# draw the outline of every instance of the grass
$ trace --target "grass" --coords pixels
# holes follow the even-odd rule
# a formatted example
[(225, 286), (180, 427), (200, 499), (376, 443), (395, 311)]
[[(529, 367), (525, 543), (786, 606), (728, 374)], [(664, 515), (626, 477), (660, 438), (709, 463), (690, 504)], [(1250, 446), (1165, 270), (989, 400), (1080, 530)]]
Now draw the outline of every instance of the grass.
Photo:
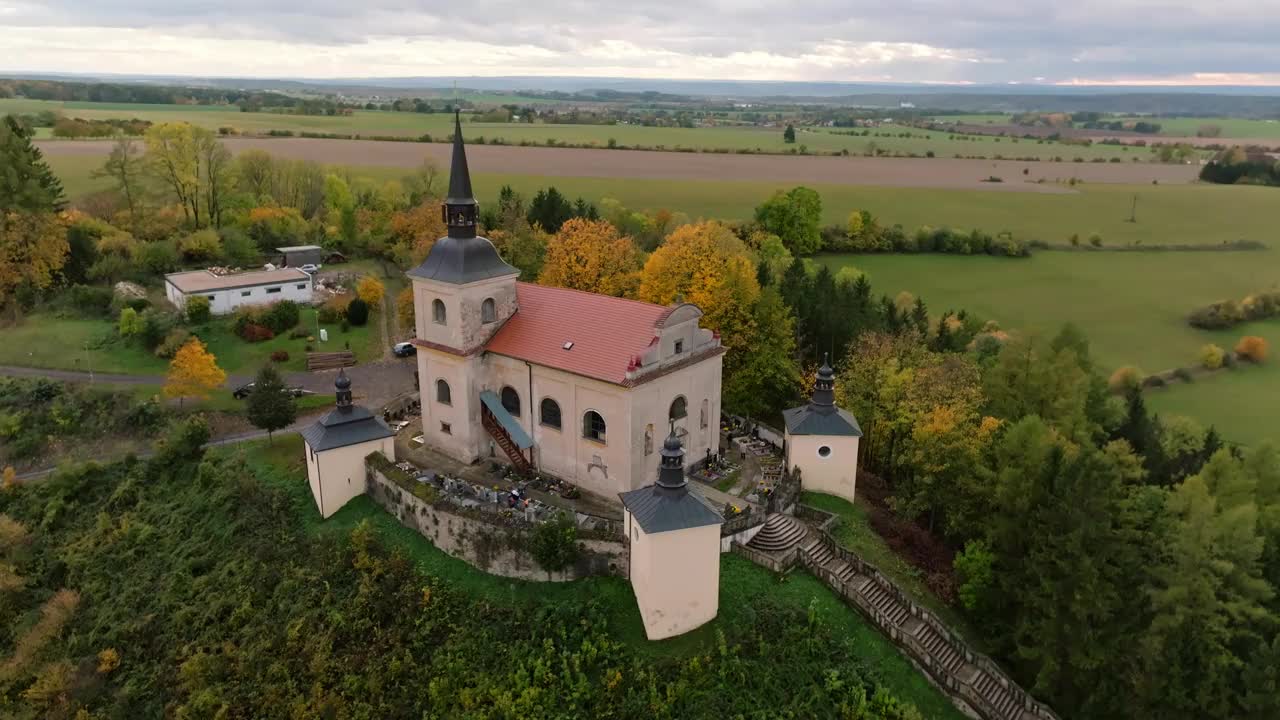
[(953, 608), (934, 595), (926, 585), (920, 571), (892, 550), (871, 526), (867, 514), (867, 509), (860, 503), (856, 504), (835, 496), (821, 493), (805, 492), (802, 497), (803, 503), (834, 514), (841, 519), (831, 531), (837, 542), (880, 570), (884, 575), (891, 579), (914, 600), (934, 613), (953, 630), (963, 636), (975, 650), (983, 651), (982, 636)]
[[(119, 341), (113, 321), (62, 317), (46, 312), (28, 315), (19, 325), (0, 329), (0, 364), (124, 374), (161, 375), (167, 371), (168, 361), (145, 350), (136, 344)], [(290, 360), (276, 365), (284, 372), (305, 370), (305, 338), (291, 339), (287, 333), (260, 343), (247, 343), (233, 333), (228, 318), (216, 318), (208, 324), (193, 329), (215, 356), (220, 367), (230, 374), (251, 374), (268, 362), (273, 351), (284, 350), (290, 353)], [(349, 343), (359, 362), (379, 360), (383, 354), (381, 334), (376, 315), (371, 312), (370, 320), (364, 327), (352, 327), (344, 334), (338, 325), (327, 325), (330, 341), (326, 344), (315, 342), (316, 350), (339, 350)], [(300, 326), (315, 332), (317, 312), (311, 308), (302, 308)]]
[[(1270, 120), (1222, 117), (1180, 117), (1176, 118), (1160, 117), (1129, 117), (1123, 118), (1118, 116), (1114, 118), (1107, 117), (1107, 121), (1118, 120), (1126, 120), (1156, 122), (1161, 125), (1161, 131), (1157, 136), (1178, 137), (1195, 136), (1200, 127), (1206, 125), (1216, 125), (1222, 128), (1221, 137), (1228, 138), (1280, 139), (1280, 120)], [(981, 125), (986, 124), (1002, 125), (1010, 123), (1011, 114), (972, 114), (970, 115), (949, 115), (932, 117), (939, 122), (950, 122)]]
[[(1280, 321), (1258, 322), (1223, 331), (1202, 331), (1185, 324), (1186, 314), (1196, 307), (1227, 298), (1241, 298), (1251, 292), (1280, 288), (1280, 270), (1275, 251), (1204, 253), (1121, 253), (1041, 252), (1028, 259), (1012, 259), (934, 255), (822, 256), (817, 260), (836, 270), (849, 265), (866, 272), (876, 292), (893, 296), (905, 289), (923, 298), (934, 313), (963, 308), (983, 318), (997, 320), (1005, 329), (1034, 329), (1051, 336), (1066, 322), (1074, 322), (1087, 334), (1096, 360), (1106, 369), (1132, 364), (1148, 372), (1195, 364), (1199, 347), (1211, 342), (1230, 349), (1243, 334), (1260, 334), (1274, 347), (1280, 347)], [(1216, 424), (1228, 439), (1251, 442), (1267, 437), (1280, 439), (1276, 421), (1280, 419), (1272, 399), (1280, 388), (1280, 370), (1245, 366), (1225, 376), (1151, 395), (1158, 410), (1186, 414), (1205, 424)], [(1223, 388), (1220, 399), (1213, 388)]]
[[(823, 197), (823, 222), (843, 224), (852, 210), (870, 210), (884, 225), (901, 224), (910, 230), (924, 225), (1012, 232), (1016, 237), (1063, 243), (1074, 233), (1083, 238), (1098, 232), (1108, 245), (1167, 243), (1212, 244), (1241, 239), (1267, 240), (1274, 234), (1273, 209), (1278, 197), (1275, 188), (1202, 185), (1078, 185), (1077, 192), (1059, 194), (821, 184), (811, 184)], [(553, 185), (572, 198), (580, 196), (592, 201), (611, 196), (636, 209), (669, 208), (697, 218), (749, 219), (756, 207), (778, 189), (787, 189), (795, 183), (542, 176), (480, 173), (472, 175), (481, 204), (495, 202), (501, 186), (508, 185), (530, 198), (538, 189)], [(109, 187), (109, 181), (90, 179), (90, 172), (101, 165), (101, 158), (88, 156), (59, 156), (48, 159), (72, 198)], [(396, 179), (408, 174), (408, 169), (380, 166), (356, 166), (352, 174), (379, 180)], [(1127, 222), (1136, 195), (1138, 223)]]
[(840, 128), (800, 129), (796, 144), (806, 144), (812, 150), (828, 151), (846, 149), (855, 154), (871, 154), (872, 148), (891, 153), (923, 155), (931, 150), (939, 158), (982, 156), (993, 159), (999, 156), (1007, 159), (1032, 157), (1047, 161), (1059, 157), (1068, 162), (1080, 157), (1087, 161), (1117, 158), (1126, 163), (1154, 161), (1152, 149), (1094, 143), (1088, 146), (1067, 144), (1055, 141), (979, 135), (964, 135), (896, 125), (885, 125), (870, 130), (870, 136), (847, 135), (850, 129)]
[(514, 580), (486, 574), (436, 548), (428, 540), (400, 524), (365, 496), (359, 497), (325, 522), (319, 518), (307, 489), (300, 436), (278, 436), (273, 446), (258, 440), (223, 452), (245, 452), (262, 480), (288, 488), (300, 526), (310, 533), (347, 533), (359, 523), (368, 521), (383, 540), (412, 558), (423, 572), (440, 578), (474, 596), (478, 603), (511, 606), (533, 603), (582, 604), (594, 601), (610, 611), (613, 634), (638, 652), (680, 661), (714, 649), (718, 630), (750, 621), (745, 610), (751, 601), (766, 594), (781, 603), (804, 609), (812, 607), (835, 631), (852, 639), (863, 657), (879, 669), (881, 681), (899, 697), (915, 704), (925, 717), (960, 720), (963, 716), (873, 627), (810, 574), (793, 573), (782, 579), (736, 555), (721, 555), (720, 612), (713, 622), (677, 638), (655, 642), (645, 640), (639, 612), (627, 581), (618, 578), (597, 577), (566, 583), (549, 583)]

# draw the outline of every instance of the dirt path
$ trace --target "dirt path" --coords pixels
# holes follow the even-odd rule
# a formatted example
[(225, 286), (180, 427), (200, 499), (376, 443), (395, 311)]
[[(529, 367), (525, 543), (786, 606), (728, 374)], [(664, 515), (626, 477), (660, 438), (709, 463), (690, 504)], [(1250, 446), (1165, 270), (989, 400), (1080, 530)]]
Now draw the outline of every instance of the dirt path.
[[(950, 159), (759, 155), (475, 145), (466, 149), (472, 173), (504, 173), (553, 177), (599, 177), (610, 178), (766, 181), (781, 184), (806, 183), (968, 189), (1001, 192), (1066, 193), (1075, 191), (1062, 184), (1072, 177), (1087, 183), (1178, 184), (1196, 181), (1199, 166), (1146, 163), (1065, 163)], [(294, 159), (308, 159), (328, 163), (414, 168), (427, 159), (448, 168), (450, 146), (442, 143), (412, 143), (381, 141), (295, 138), (229, 138), (222, 141), (234, 154), (255, 149)], [(38, 141), (38, 145), (47, 156), (70, 155), (106, 156), (111, 148), (111, 141)], [(1002, 177), (1004, 182), (985, 182), (991, 176)]]

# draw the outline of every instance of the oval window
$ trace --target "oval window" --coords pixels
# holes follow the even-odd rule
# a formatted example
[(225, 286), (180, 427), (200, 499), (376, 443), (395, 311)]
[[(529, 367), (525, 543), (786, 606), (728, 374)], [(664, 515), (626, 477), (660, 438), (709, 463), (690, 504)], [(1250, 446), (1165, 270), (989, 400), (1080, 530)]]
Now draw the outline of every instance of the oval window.
[(826, 458), (830, 456), (832, 451), (829, 446), (824, 445), (818, 448), (818, 455), (823, 458)]

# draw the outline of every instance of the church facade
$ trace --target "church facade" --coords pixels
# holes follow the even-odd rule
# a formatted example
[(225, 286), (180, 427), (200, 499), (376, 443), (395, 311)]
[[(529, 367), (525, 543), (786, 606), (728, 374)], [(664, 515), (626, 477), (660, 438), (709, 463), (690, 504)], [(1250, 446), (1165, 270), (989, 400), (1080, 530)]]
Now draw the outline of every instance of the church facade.
[(449, 234), (435, 243), (424, 262), (409, 272), (414, 292), (418, 373), (425, 443), (455, 459), (468, 463), (491, 458), (525, 469), (549, 473), (601, 495), (610, 496), (646, 485), (658, 471), (662, 439), (671, 424), (693, 460), (718, 452), (722, 357), (724, 350), (716, 333), (698, 326), (702, 312), (691, 304), (664, 306), (567, 289), (517, 282), (519, 271), (502, 260), (491, 243), (477, 234), (478, 207), (472, 192), (460, 124), (456, 122), (449, 190), (443, 211)]

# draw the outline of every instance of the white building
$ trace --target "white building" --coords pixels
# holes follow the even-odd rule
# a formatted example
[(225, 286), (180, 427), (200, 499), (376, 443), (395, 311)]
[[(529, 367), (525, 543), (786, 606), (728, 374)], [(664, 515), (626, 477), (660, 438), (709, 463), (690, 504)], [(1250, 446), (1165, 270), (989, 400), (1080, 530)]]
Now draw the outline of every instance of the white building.
[(311, 276), (297, 268), (283, 268), (275, 270), (257, 271), (225, 275), (218, 275), (206, 270), (173, 273), (165, 275), (165, 289), (167, 298), (178, 308), (185, 308), (187, 298), (195, 296), (208, 297), (212, 314), (228, 314), (245, 305), (267, 304), (281, 300), (289, 300), (300, 303), (310, 303), (312, 299), (313, 281)]
[(377, 450), (388, 458), (395, 458), (394, 434), (384, 422), (363, 407), (353, 405), (350, 380), (341, 369), (335, 381), (336, 407), (302, 431), (309, 484), (318, 509), (323, 518), (328, 518), (353, 498), (364, 493), (366, 485), (366, 457)]
[(834, 404), (834, 373), (825, 360), (818, 372), (811, 403), (784, 411), (786, 460), (788, 470), (800, 469), (802, 486), (809, 491), (832, 494), (854, 502), (855, 494), (859, 443), (862, 433), (854, 415)]
[(460, 128), (455, 128), (455, 143), (449, 193), (444, 207), (449, 235), (437, 241), (422, 264), (408, 273), (413, 284), (423, 433), (428, 445), (465, 464), (484, 458), (505, 459), (520, 468), (547, 472), (606, 497), (640, 487), (658, 471), (660, 438), (670, 422), (695, 461), (718, 452), (723, 347), (716, 333), (698, 326), (702, 312), (691, 304), (664, 306), (579, 291), (517, 282), (518, 270), (504, 262), (488, 239), (476, 235), (477, 206), (472, 194)]

